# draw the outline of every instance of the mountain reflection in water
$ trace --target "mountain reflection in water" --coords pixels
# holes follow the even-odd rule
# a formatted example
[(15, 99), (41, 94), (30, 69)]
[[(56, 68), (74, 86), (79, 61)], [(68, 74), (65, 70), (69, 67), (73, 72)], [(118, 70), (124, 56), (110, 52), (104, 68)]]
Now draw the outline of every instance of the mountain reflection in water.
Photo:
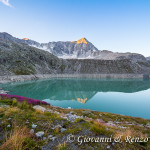
[(7, 90), (12, 91), (10, 93), (22, 96), (29, 97), (42, 100), (44, 99), (57, 100), (74, 100), (84, 104), (85, 103), (93, 97), (96, 93), (101, 92), (115, 92), (132, 93), (141, 91), (146, 90), (150, 88), (150, 82), (136, 79), (123, 79), (125, 80), (117, 79), (51, 79), (47, 80), (43, 80), (31, 81), (19, 83), (13, 83), (0, 85), (0, 87), (1, 87)]
[(10, 94), (18, 95), (31, 98), (43, 100), (51, 104), (52, 105), (67, 108), (69, 107), (77, 109), (89, 109), (98, 111), (103, 112), (108, 112), (118, 114), (129, 115), (127, 116), (142, 117), (150, 120), (150, 108), (149, 110), (150, 102), (150, 81), (137, 80), (131, 79), (126, 80), (98, 79), (50, 79), (48, 80), (43, 80), (31, 81), (19, 83), (1, 84), (0, 88), (11, 91)]

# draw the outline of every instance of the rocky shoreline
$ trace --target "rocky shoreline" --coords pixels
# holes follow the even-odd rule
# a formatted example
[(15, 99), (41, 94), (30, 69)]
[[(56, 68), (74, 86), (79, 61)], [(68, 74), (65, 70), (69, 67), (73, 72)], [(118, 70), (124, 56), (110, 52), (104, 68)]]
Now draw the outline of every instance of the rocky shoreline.
[[(143, 79), (144, 77), (144, 75), (142, 74), (42, 74), (44, 75), (40, 74), (36, 74), (38, 75), (22, 75), (6, 76), (0, 76), (0, 83), (18, 82), (20, 82), (30, 80), (42, 79), (57, 78), (97, 78), (112, 79), (110, 78), (115, 79)], [(149, 79), (149, 74), (148, 77)]]
[(10, 91), (6, 91), (1, 88), (0, 89), (0, 94), (8, 94), (9, 92)]

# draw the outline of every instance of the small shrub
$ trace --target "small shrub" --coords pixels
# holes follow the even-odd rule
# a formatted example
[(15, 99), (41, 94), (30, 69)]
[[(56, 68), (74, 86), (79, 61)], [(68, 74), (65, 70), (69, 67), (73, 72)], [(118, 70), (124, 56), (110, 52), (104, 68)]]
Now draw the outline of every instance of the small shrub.
[(23, 150), (26, 145), (25, 145), (27, 138), (28, 138), (32, 135), (29, 134), (29, 129), (28, 131), (27, 127), (22, 127), (24, 128), (19, 127), (15, 127), (11, 134), (10, 135), (8, 139), (6, 139), (6, 142), (1, 145), (0, 149), (5, 150)]
[(106, 130), (106, 127), (102, 124), (94, 122), (91, 126), (91, 130), (94, 132), (95, 132), (96, 135), (100, 135), (98, 134), (105, 135), (109, 135), (113, 134), (113, 131), (109, 130)]
[(51, 116), (53, 114), (49, 112), (44, 112), (44, 115), (47, 116)]
[(5, 109), (2, 107), (0, 107), (0, 113), (2, 113)]
[(8, 105), (12, 105), (12, 100), (11, 99), (3, 98), (1, 100), (0, 98), (0, 103)]
[(114, 138), (116, 138), (121, 137), (123, 141), (126, 137), (132, 136), (130, 137), (140, 137), (145, 138), (146, 136), (141, 132), (140, 131), (138, 132), (132, 129), (133, 130), (129, 129), (124, 130), (126, 131), (119, 131), (115, 133)]
[(19, 113), (20, 111), (20, 109), (16, 107), (11, 107), (9, 108), (5, 111), (5, 115), (8, 116), (14, 113)]
[(65, 141), (63, 144), (59, 144), (58, 146), (58, 150), (67, 150), (67, 149)]
[(77, 118), (75, 121), (75, 123), (81, 123), (86, 121), (81, 118)]
[(24, 100), (21, 106), (22, 109), (28, 109), (29, 107), (28, 103), (25, 101)]
[(15, 98), (12, 102), (12, 106), (17, 106), (17, 100)]
[(67, 129), (67, 133), (68, 133), (73, 135), (78, 133), (82, 131), (82, 128), (78, 127), (77, 128), (75, 127), (73, 128), (71, 128)]
[(60, 133), (60, 128), (58, 127), (54, 129), (54, 134), (56, 134), (56, 135)]
[(33, 148), (37, 149), (36, 148), (36, 144), (34, 140), (29, 137), (28, 138), (27, 137), (23, 143), (24, 150), (25, 149), (29, 149), (29, 150)]

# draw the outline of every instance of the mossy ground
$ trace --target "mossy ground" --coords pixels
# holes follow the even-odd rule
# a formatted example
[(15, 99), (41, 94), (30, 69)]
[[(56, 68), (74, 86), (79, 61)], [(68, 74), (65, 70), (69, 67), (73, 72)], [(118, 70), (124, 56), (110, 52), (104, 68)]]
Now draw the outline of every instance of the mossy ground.
[[(84, 110), (75, 109), (73, 110), (50, 106), (48, 105), (43, 107), (53, 110), (53, 112), (59, 112), (59, 114), (55, 113), (45, 112), (35, 110), (32, 106), (26, 103), (18, 103), (14, 101), (6, 99), (1, 99), (0, 102), (0, 149), (15, 150), (32, 150), (45, 149), (58, 149), (62, 150), (69, 149), (103, 149), (119, 149), (143, 149), (150, 150), (150, 142), (135, 142), (131, 144), (125, 142), (124, 138), (127, 136), (138, 137), (150, 137), (150, 129), (146, 126), (150, 121), (140, 118), (136, 118), (107, 113)], [(120, 136), (121, 134), (122, 143), (107, 142), (87, 142), (80, 144), (77, 140), (72, 143), (67, 142), (67, 136), (71, 134), (76, 137), (83, 136), (81, 139), (88, 137), (99, 137), (112, 138), (112, 140)], [(82, 120), (82, 118), (77, 119), (73, 122), (60, 117), (71, 112), (79, 116), (84, 116)], [(44, 138), (38, 138), (34, 135), (39, 131), (44, 131)], [(119, 126), (111, 126), (106, 124), (111, 121), (112, 122), (119, 122)], [(38, 125), (34, 130), (34, 134), (30, 133), (33, 124)], [(58, 125), (60, 125), (67, 130), (62, 133), (60, 127), (53, 128)], [(49, 134), (57, 139), (53, 141), (48, 138)], [(119, 128), (120, 125), (125, 128)], [(102, 119), (104, 121), (98, 121)], [(133, 123), (132, 125), (127, 123)]]

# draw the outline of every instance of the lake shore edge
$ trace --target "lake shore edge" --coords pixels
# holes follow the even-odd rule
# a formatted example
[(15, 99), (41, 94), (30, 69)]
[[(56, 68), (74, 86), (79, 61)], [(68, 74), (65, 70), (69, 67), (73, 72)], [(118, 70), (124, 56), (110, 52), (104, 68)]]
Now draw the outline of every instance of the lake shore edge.
[[(19, 82), (31, 80), (42, 79), (59, 78), (98, 78), (102, 79), (100, 78), (107, 79), (143, 79), (144, 77), (144, 75), (142, 74), (38, 74), (34, 75), (18, 75), (6, 76), (8, 75), (4, 76), (0, 76), (0, 83), (18, 82)], [(149, 79), (149, 74), (148, 77)]]

